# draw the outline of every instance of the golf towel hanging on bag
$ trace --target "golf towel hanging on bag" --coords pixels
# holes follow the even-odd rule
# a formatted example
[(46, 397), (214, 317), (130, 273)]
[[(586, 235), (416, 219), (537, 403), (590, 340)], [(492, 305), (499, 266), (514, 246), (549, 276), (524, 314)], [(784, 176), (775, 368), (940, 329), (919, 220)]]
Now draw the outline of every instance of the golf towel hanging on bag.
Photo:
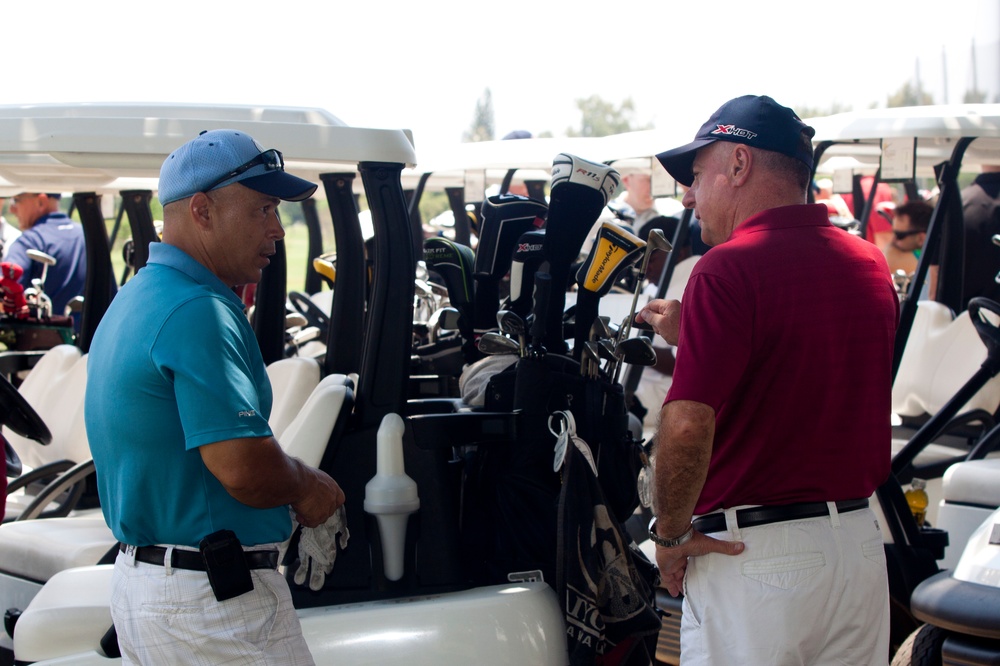
[(561, 412), (567, 424), (560, 438), (567, 438), (556, 447), (566, 453), (561, 467), (563, 481), (558, 504), (557, 559), (557, 591), (567, 624), (567, 643), (571, 665), (597, 664), (607, 666), (648, 664), (653, 662), (661, 621), (654, 607), (654, 593), (659, 580), (656, 568), (631, 541), (608, 507), (590, 459), (588, 445), (576, 435), (571, 414)]

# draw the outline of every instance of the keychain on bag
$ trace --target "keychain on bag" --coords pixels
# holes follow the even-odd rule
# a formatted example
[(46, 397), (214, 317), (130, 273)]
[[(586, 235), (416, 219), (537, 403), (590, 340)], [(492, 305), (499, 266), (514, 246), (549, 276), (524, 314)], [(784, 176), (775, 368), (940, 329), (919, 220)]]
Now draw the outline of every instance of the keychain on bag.
[(570, 411), (557, 411), (550, 415), (548, 422), (548, 429), (556, 438), (556, 443), (554, 451), (553, 472), (559, 472), (564, 464), (570, 440), (574, 445), (584, 456), (588, 462), (596, 478), (597, 468), (590, 447), (586, 442), (576, 435), (576, 428), (575, 419)]

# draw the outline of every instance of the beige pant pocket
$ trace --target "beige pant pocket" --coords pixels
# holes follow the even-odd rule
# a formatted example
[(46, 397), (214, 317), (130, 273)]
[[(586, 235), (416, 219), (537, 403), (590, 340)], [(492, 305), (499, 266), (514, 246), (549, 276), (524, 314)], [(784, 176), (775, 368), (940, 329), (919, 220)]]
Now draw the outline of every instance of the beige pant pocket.
[(763, 584), (783, 589), (790, 589), (809, 579), (826, 565), (824, 553), (816, 552), (804, 552), (748, 561), (742, 564), (741, 571), (743, 576)]

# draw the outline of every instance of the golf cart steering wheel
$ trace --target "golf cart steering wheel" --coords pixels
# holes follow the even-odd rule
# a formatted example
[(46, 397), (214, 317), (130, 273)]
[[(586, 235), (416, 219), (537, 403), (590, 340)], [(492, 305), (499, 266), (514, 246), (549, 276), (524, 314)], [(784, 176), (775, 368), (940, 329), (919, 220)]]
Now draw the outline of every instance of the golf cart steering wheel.
[(968, 308), (970, 318), (975, 328), (987, 350), (987, 360), (983, 363), (1000, 363), (1000, 327), (993, 324), (991, 320), (981, 314), (981, 310), (986, 310), (1000, 317), (1000, 304), (985, 297), (975, 297), (969, 301)]
[[(0, 422), (21, 436), (34, 440), (43, 445), (49, 444), (52, 438), (51, 433), (41, 418), (13, 385), (4, 377), (0, 375)], [(19, 476), (22, 467), (20, 460), (17, 454), (4, 437), (4, 443), (7, 471), (7, 476)]]
[(294, 308), (301, 314), (306, 317), (307, 321), (310, 326), (315, 326), (325, 333), (329, 324), (329, 317), (306, 295), (300, 292), (289, 292), (288, 297)]

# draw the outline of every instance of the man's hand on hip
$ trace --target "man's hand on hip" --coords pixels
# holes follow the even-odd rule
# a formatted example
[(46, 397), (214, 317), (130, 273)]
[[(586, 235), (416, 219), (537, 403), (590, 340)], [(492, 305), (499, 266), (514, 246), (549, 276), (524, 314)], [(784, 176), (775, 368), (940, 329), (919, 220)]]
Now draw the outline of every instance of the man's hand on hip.
[(695, 557), (711, 553), (718, 553), (728, 555), (737, 555), (743, 552), (744, 544), (740, 542), (725, 541), (709, 537), (695, 531), (691, 540), (679, 546), (670, 548), (656, 546), (655, 556), (660, 575), (660, 586), (666, 589), (671, 596), (676, 597), (682, 592), (688, 557)]

